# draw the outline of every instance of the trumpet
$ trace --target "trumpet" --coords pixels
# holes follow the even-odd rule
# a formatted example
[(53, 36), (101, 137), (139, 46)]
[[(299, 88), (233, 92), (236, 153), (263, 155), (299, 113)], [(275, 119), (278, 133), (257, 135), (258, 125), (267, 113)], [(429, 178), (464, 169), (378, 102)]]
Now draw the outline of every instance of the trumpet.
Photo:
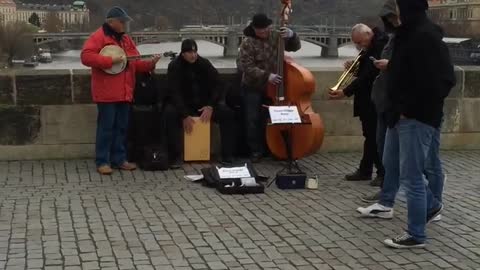
[(343, 72), (343, 73), (340, 77), (336, 85), (329, 89), (332, 91), (337, 91), (344, 88), (349, 85), (357, 74), (360, 64), (360, 59), (362, 56), (364, 51), (362, 50), (354, 60), (351, 66)]

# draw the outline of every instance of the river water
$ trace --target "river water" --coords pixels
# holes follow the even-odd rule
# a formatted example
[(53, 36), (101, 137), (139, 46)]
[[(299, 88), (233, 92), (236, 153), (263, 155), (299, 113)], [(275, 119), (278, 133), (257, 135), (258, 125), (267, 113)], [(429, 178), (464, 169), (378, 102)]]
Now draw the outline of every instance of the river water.
[[(321, 47), (315, 45), (307, 42), (302, 42), (302, 47), (299, 51), (292, 53), (286, 53), (294, 58), (296, 62), (308, 68), (322, 68), (341, 67), (345, 59), (353, 57), (358, 53), (353, 46), (345, 46), (339, 49), (340, 58), (321, 58)], [(207, 58), (218, 68), (236, 68), (235, 58), (227, 58), (223, 57), (223, 47), (209, 42), (198, 40), (199, 55)], [(70, 50), (53, 55), (53, 63), (41, 64), (35, 69), (88, 69), (80, 63), (80, 50)], [(138, 48), (141, 54), (153, 54), (168, 51), (172, 51), (179, 52), (181, 43), (179, 42), (166, 42), (158, 44), (149, 44), (139, 45)], [(170, 60), (166, 58), (160, 61), (156, 68), (166, 68)]]

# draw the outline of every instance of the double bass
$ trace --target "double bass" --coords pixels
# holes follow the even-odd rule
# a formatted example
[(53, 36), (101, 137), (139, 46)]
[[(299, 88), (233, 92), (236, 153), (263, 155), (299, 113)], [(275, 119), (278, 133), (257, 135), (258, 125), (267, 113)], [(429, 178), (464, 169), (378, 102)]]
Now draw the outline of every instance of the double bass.
[[(311, 99), (315, 91), (315, 80), (313, 74), (305, 68), (295, 63), (290, 59), (285, 59), (285, 45), (284, 40), (279, 34), (278, 37), (277, 74), (283, 78), (282, 83), (277, 85), (269, 83), (267, 87), (266, 96), (271, 100), (271, 106), (297, 106), (302, 123), (298, 124), (268, 124), (266, 130), (266, 136), (267, 144), (271, 152), (277, 159), (284, 160), (298, 160), (313, 154), (319, 150), (323, 142), (324, 136), (324, 128), (321, 116), (313, 111)], [(281, 27), (287, 25), (292, 8), (291, 0), (281, 0), (283, 8), (281, 14)]]

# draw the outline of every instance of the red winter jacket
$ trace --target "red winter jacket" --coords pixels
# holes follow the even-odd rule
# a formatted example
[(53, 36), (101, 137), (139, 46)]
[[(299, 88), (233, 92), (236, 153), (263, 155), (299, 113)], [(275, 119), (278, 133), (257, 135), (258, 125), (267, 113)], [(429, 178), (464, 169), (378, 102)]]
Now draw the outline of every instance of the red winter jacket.
[(84, 65), (92, 68), (91, 81), (91, 86), (92, 98), (95, 103), (128, 102), (132, 102), (135, 83), (135, 72), (148, 72), (154, 69), (155, 65), (149, 61), (142, 61), (138, 60), (129, 62), (126, 69), (119, 74), (115, 75), (108, 74), (102, 70), (107, 69), (112, 67), (112, 61), (111, 57), (103, 56), (99, 54), (103, 47), (110, 45), (118, 45), (122, 47), (128, 56), (137, 56), (139, 53), (132, 39), (126, 35), (121, 35), (120, 43), (115, 37), (115, 34), (108, 26), (104, 25), (90, 36), (84, 45), (81, 55), (81, 60)]

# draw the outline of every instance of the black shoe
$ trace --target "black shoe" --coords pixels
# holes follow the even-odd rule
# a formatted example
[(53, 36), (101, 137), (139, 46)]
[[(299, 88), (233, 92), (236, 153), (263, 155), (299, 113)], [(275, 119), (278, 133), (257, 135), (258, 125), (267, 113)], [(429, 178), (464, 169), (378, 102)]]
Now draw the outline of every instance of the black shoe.
[(366, 203), (375, 203), (379, 201), (381, 193), (381, 191), (380, 191), (376, 193), (371, 195), (365, 196), (360, 197), (361, 200)]
[(439, 208), (428, 213), (427, 212), (427, 217), (426, 224), (429, 224), (435, 220), (435, 218), (439, 216), (443, 210), (444, 206), (443, 205), (443, 203)]
[(407, 233), (404, 234), (393, 239), (388, 239), (384, 241), (384, 244), (390, 247), (398, 249), (419, 248), (424, 248), (426, 243), (422, 243), (417, 241), (411, 236)]
[(377, 187), (381, 187), (383, 185), (384, 177), (382, 176), (378, 176), (377, 174), (377, 177), (370, 182), (370, 186)]
[(259, 163), (261, 160), (263, 155), (260, 153), (252, 153), (250, 157), (250, 161), (253, 163)]
[(363, 173), (360, 171), (358, 170), (353, 173), (345, 176), (345, 180), (348, 181), (366, 181), (371, 180), (371, 174)]
[(172, 162), (171, 162), (169, 166), (169, 168), (174, 170), (182, 168), (183, 164), (183, 161), (181, 160), (176, 160)]

